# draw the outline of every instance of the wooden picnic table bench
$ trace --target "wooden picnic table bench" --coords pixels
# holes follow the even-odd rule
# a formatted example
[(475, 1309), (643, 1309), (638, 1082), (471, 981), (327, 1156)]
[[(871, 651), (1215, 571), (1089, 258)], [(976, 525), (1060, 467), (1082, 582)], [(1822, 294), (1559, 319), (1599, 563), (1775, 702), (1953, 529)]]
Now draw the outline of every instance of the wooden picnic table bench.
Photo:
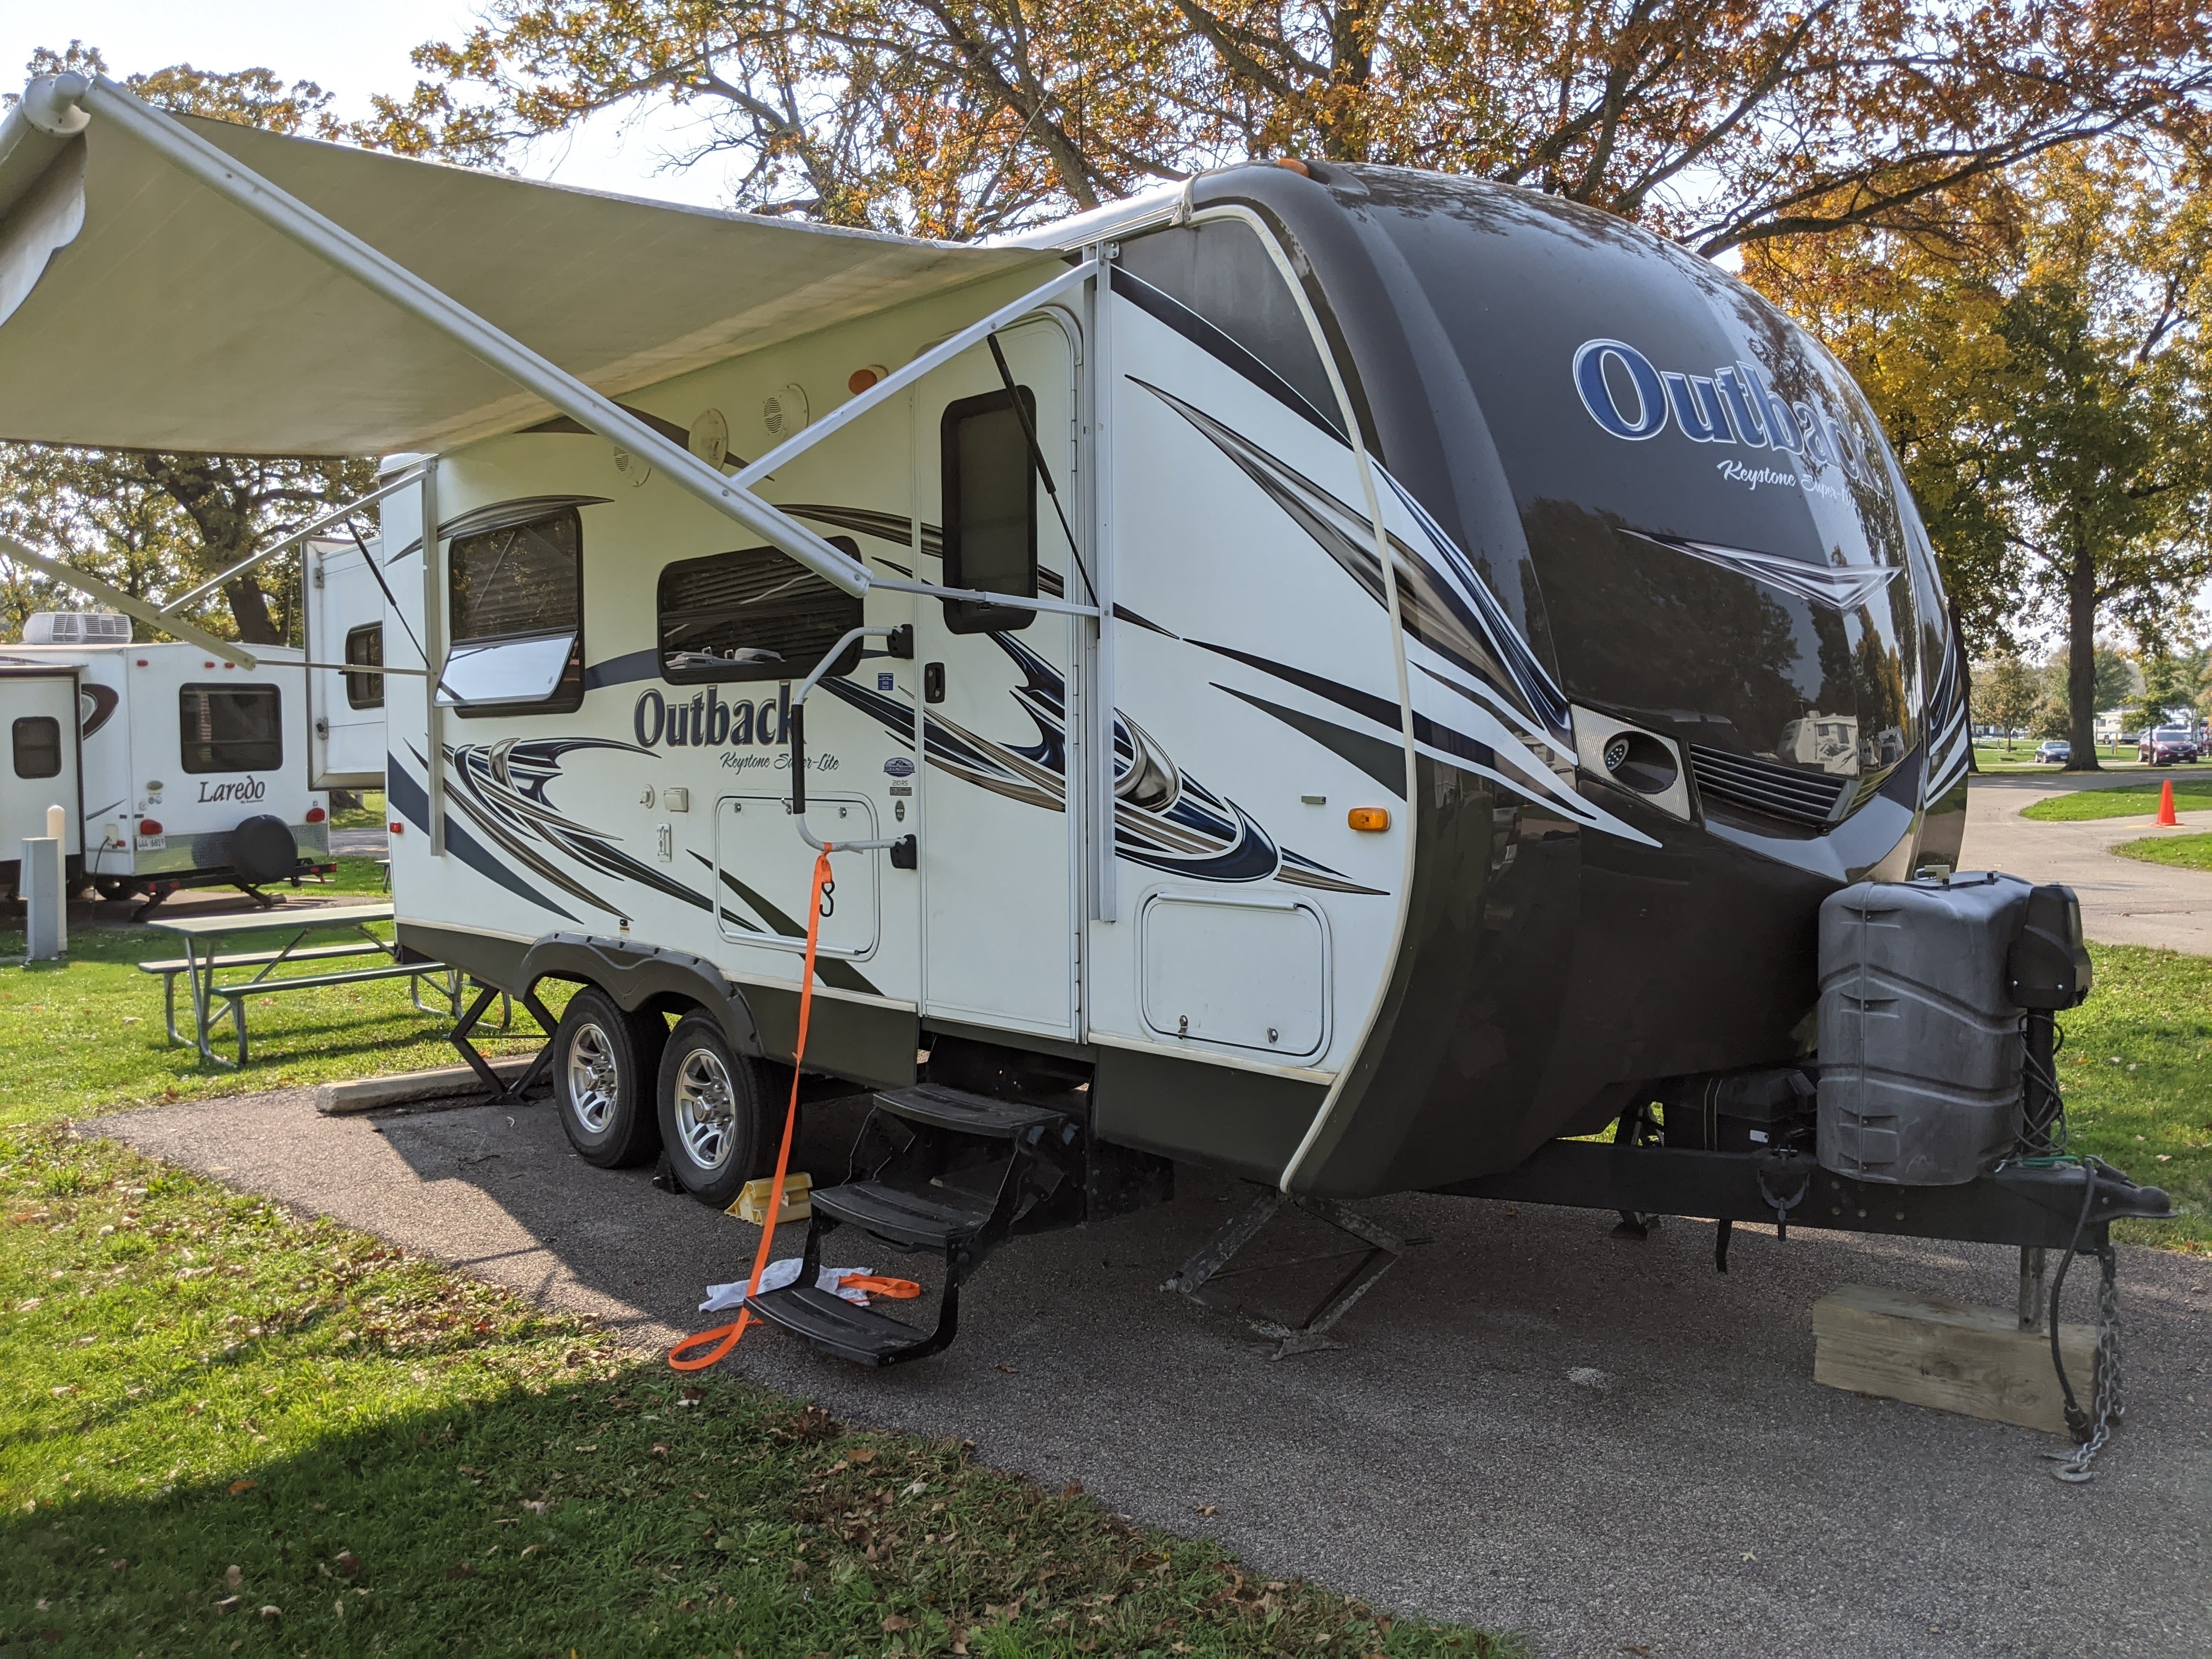
[(186, 1040), (175, 1025), (174, 988), (176, 975), (198, 969), (204, 970), (257, 967), (272, 968), (282, 963), (303, 963), (374, 956), (390, 958), (391, 951), (382, 940), (366, 939), (295, 950), (228, 953), (198, 961), (187, 957), (137, 963), (139, 971), (160, 975), (163, 982), (165, 1023), (170, 1042), (179, 1045)]
[[(433, 1012), (422, 1002), (422, 981), (435, 980), (454, 1018), (460, 1015), (463, 990), (460, 970), (434, 960), (402, 961), (397, 946), (368, 932), (372, 925), (393, 920), (394, 908), (389, 902), (204, 916), (149, 919), (145, 925), (181, 938), (185, 957), (140, 963), (140, 969), (163, 976), (167, 1031), (173, 1042), (185, 1041), (174, 1021), (173, 986), (178, 974), (186, 976), (191, 993), (197, 1045), (203, 1060), (210, 1064), (243, 1066), (250, 1055), (245, 1001), (250, 997), (398, 978), (410, 980), (410, 999), (418, 1012)], [(379, 966), (301, 975), (276, 971), (293, 963), (324, 962), (373, 956), (386, 958)], [(292, 935), (279, 949), (225, 953), (216, 948), (222, 939), (282, 933)], [(212, 1047), (213, 1029), (224, 1018), (233, 1025), (237, 1056), (234, 1061), (216, 1054)], [(337, 944), (300, 947), (308, 933), (333, 929), (349, 929), (360, 937)], [(256, 969), (249, 978), (226, 983), (216, 977), (222, 970)]]

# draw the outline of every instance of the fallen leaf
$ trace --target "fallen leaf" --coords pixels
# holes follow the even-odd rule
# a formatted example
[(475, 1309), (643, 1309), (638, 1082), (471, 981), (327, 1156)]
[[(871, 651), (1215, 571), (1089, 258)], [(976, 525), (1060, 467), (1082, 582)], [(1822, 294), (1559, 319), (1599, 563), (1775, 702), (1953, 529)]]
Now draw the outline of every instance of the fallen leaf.
[(520, 1506), (537, 1516), (543, 1516), (550, 1508), (550, 1500), (521, 1500)]
[(451, 1580), (471, 1577), (475, 1576), (475, 1571), (470, 1562), (465, 1560), (455, 1565), (446, 1570), (444, 1576), (447, 1579)]
[(650, 1449), (650, 1455), (658, 1457), (665, 1457), (671, 1449), (665, 1443), (654, 1443)]
[(224, 1579), (226, 1585), (230, 1589), (234, 1590), (239, 1589), (242, 1583), (242, 1570), (240, 1565), (234, 1564), (226, 1570)]
[(236, 1496), (255, 1488), (258, 1483), (249, 1479), (240, 1479), (231, 1483), (228, 1488), (228, 1495)]
[(533, 1544), (524, 1547), (520, 1553), (520, 1556), (525, 1558), (538, 1551), (543, 1546)]
[(851, 1451), (848, 1455), (848, 1462), (855, 1464), (863, 1464), (872, 1462), (878, 1455), (875, 1449), (863, 1447)]
[(235, 1608), (242, 1598), (235, 1594), (218, 1600), (212, 1604), (218, 1613), (227, 1613)]
[(1200, 1504), (1194, 1506), (1195, 1513), (1206, 1516), (1212, 1516), (1218, 1514), (1218, 1507), (1211, 1504)]
[(882, 1630), (887, 1632), (896, 1632), (913, 1628), (915, 1621), (897, 1614), (894, 1613), (884, 1616), (880, 1622)]
[(264, 1604), (259, 1609), (259, 1615), (265, 1620), (274, 1619), (281, 1616), (282, 1608), (273, 1604)]
[(360, 1572), (362, 1564), (357, 1557), (349, 1550), (342, 1550), (333, 1559), (340, 1576), (350, 1579)]

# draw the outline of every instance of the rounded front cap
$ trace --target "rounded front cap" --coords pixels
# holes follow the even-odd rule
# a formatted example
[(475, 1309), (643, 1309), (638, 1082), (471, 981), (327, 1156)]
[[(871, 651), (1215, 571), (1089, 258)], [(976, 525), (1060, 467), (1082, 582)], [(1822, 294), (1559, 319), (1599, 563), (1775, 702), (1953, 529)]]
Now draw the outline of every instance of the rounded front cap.
[[(1525, 191), (1429, 174), (1358, 168), (1362, 213), (1395, 249), (1433, 316), (1407, 327), (1449, 344), (1445, 362), (1424, 360), (1419, 398), (1456, 455), (1428, 505), (1490, 563), (1492, 585), (1521, 602), (1572, 700), (1681, 741), (1706, 809), (1804, 832), (1838, 823), (1923, 743), (1929, 693), (1947, 651), (1948, 629), (1927, 540), (1870, 410), (1834, 356), (1759, 295), (1705, 260), (1610, 216)], [(1510, 491), (1517, 523), (1480, 517), (1465, 479), (1493, 466)], [(1439, 380), (1455, 363), (1487, 433), (1444, 422)], [(1378, 405), (1413, 395), (1406, 386), (1369, 386)], [(1522, 572), (1498, 568), (1517, 541), (1527, 550)], [(1386, 464), (1399, 465), (1385, 428)]]

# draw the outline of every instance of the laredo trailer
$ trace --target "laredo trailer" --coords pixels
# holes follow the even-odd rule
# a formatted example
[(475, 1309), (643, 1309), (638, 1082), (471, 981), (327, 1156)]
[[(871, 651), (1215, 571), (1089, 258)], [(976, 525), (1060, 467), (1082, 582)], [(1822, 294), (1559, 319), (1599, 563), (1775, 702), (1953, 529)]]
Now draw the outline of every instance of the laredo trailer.
[[(1980, 878), (1957, 882), (1968, 750), (1961, 661), (1923, 530), (1866, 404), (1833, 359), (1759, 297), (1698, 258), (1607, 216), (1516, 190), (1379, 167), (1242, 166), (998, 246), (963, 247), (623, 201), (155, 114), (106, 82), (37, 82), (0, 135), (16, 314), (0, 319), (0, 434), (83, 442), (434, 455), (382, 521), (395, 895), (403, 942), (519, 996), (549, 977), (578, 985), (548, 1053), (567, 1133), (598, 1164), (666, 1157), (681, 1184), (720, 1206), (773, 1154), (778, 1069), (794, 1055), (810, 906), (820, 930), (805, 1070), (880, 1091), (848, 1184), (817, 1191), (809, 1258), (836, 1224), (947, 1262), (938, 1324), (910, 1328), (799, 1284), (757, 1306), (830, 1352), (877, 1364), (935, 1352), (952, 1337), (960, 1284), (1012, 1235), (1102, 1218), (1164, 1194), (1174, 1160), (1228, 1170), (1313, 1205), (1412, 1188), (2013, 1243), (2101, 1247), (2112, 1216), (2164, 1213), (2163, 1194), (2045, 1158), (2051, 1018), (2087, 989), (2068, 895)], [(149, 238), (192, 291), (139, 294)], [(816, 907), (808, 872), (827, 842), (835, 884)], [(164, 306), (241, 326), (166, 328)]]
[[(66, 852), (73, 882), (89, 883), (108, 899), (216, 884), (254, 887), (330, 870), (327, 797), (308, 787), (306, 678), (297, 652), (267, 647), (254, 668), (243, 670), (191, 643), (133, 644), (129, 618), (110, 613), (37, 613), (27, 619), (23, 643), (0, 647), (0, 716), (14, 738), (3, 851), (16, 845), (18, 819), (48, 805), (34, 781), (66, 757), (70, 821)], [(75, 693), (46, 708), (65, 679)], [(40, 740), (27, 750), (22, 734), (34, 726)], [(39, 710), (17, 714), (25, 699), (41, 699)], [(13, 860), (0, 867), (0, 878), (14, 881)], [(60, 719), (49, 749), (45, 723)]]

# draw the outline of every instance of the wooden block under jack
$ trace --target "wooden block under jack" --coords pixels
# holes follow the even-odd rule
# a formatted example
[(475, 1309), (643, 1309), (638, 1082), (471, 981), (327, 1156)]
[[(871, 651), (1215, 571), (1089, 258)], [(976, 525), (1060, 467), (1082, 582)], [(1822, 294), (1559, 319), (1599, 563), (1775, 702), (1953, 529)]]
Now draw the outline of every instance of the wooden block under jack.
[[(2051, 1362), (2048, 1332), (2020, 1330), (2016, 1313), (1866, 1286), (1845, 1285), (1814, 1304), (1815, 1381), (1831, 1386), (2063, 1435), (2063, 1400)], [(2061, 1327), (2061, 1348), (2076, 1399), (2087, 1408), (2094, 1390), (2095, 1334), (2089, 1326), (2069, 1323)]]
[[(789, 1172), (784, 1184), (783, 1202), (777, 1214), (777, 1224), (811, 1218), (811, 1176), (805, 1172)], [(750, 1180), (742, 1189), (737, 1200), (725, 1212), (759, 1225), (765, 1215), (773, 1183), (772, 1176)]]

